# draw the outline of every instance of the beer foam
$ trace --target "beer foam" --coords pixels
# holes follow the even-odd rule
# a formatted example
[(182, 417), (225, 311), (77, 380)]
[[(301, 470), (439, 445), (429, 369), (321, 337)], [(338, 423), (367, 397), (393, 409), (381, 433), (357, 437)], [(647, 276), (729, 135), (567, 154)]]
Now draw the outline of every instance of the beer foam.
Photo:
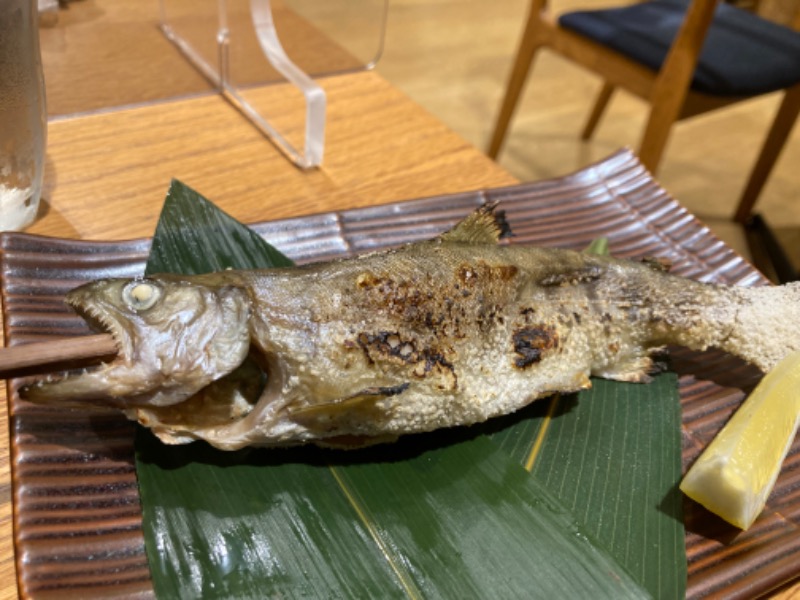
[(38, 208), (38, 203), (33, 200), (33, 187), (23, 188), (8, 187), (4, 184), (0, 184), (0, 231), (15, 231), (20, 230), (32, 223), (36, 216)]

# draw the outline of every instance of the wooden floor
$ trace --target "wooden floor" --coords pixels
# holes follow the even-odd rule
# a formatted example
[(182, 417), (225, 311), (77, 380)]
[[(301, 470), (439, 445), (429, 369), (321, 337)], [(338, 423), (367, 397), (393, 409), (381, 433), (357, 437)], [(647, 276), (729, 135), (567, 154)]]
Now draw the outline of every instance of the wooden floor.
[[(485, 149), (511, 65), (528, 4), (527, 0), (391, 0), (385, 51), (377, 66), (378, 72), (479, 148)], [(644, 103), (623, 93), (616, 96), (591, 142), (580, 142), (579, 132), (601, 81), (554, 55), (543, 52), (535, 64), (500, 162), (521, 180), (530, 181), (567, 174), (624, 146), (636, 148), (646, 115)], [(674, 131), (657, 178), (670, 193), (740, 252), (748, 254), (741, 232), (729, 219), (780, 99), (772, 95), (680, 123)], [(796, 128), (756, 207), (779, 236), (794, 262), (800, 266), (800, 127)], [(554, 5), (559, 12), (576, 6), (607, 5), (596, 0), (556, 0)]]

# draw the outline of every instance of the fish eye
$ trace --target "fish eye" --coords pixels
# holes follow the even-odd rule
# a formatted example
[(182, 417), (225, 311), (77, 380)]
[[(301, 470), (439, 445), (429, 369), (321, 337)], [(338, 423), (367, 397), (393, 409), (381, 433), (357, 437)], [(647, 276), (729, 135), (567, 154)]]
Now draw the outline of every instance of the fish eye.
[(153, 282), (141, 280), (137, 280), (129, 283), (123, 290), (122, 294), (124, 300), (129, 307), (136, 311), (142, 311), (147, 310), (154, 306), (161, 296), (161, 288)]

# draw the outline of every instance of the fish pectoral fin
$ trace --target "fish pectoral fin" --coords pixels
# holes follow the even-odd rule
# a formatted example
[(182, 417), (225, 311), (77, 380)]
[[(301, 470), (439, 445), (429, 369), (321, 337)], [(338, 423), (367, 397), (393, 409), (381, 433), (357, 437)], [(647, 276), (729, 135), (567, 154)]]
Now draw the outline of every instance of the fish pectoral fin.
[(585, 373), (579, 373), (575, 378), (575, 384), (578, 390), (584, 390), (591, 389), (592, 385), (590, 377)]
[(485, 204), (456, 224), (453, 228), (439, 236), (440, 241), (455, 243), (496, 244), (500, 239), (511, 235), (510, 227), (506, 221), (504, 211), (495, 211), (496, 204)]
[(295, 408), (289, 408), (288, 415), (291, 420), (309, 427), (331, 427), (336, 425), (341, 421), (357, 417), (374, 419), (384, 416), (385, 410), (375, 405), (379, 400), (400, 394), (410, 386), (407, 382), (396, 386), (374, 387), (366, 388), (352, 395), (324, 402), (320, 402)]
[(653, 370), (653, 360), (648, 356), (634, 356), (620, 361), (611, 366), (598, 370), (593, 370), (593, 375), (606, 379), (625, 382), (638, 383), (649, 383), (652, 379), (650, 374)]

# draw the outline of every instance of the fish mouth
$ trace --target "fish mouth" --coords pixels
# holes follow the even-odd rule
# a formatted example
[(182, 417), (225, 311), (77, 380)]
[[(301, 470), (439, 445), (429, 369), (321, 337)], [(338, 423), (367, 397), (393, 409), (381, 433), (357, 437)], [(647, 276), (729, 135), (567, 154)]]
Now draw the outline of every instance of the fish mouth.
[(68, 305), (84, 320), (93, 332), (110, 334), (117, 349), (117, 353), (114, 361), (126, 361), (130, 359), (130, 340), (124, 329), (118, 320), (114, 318), (108, 313), (102, 311), (94, 306), (82, 304), (68, 296), (67, 301)]
[[(142, 279), (120, 279), (113, 278), (92, 281), (71, 290), (66, 294), (65, 303), (94, 333), (110, 334), (117, 351), (115, 355), (103, 357), (99, 364), (84, 364), (78, 369), (72, 368), (38, 380), (20, 390), (20, 397), (35, 403), (80, 408), (101, 406), (105, 407), (124, 408), (136, 402), (145, 402), (153, 396), (153, 391), (160, 382), (155, 371), (152, 358), (143, 361), (140, 351), (135, 350), (136, 338), (140, 337), (138, 316), (126, 299), (132, 293), (126, 293), (142, 283)], [(157, 299), (161, 294), (160, 286), (153, 298)]]
[[(110, 361), (85, 368), (69, 370), (51, 375), (19, 390), (21, 398), (37, 403), (77, 409), (120, 409), (129, 418), (148, 428), (166, 444), (182, 444), (210, 438), (225, 438), (224, 430), (241, 429), (244, 434), (252, 429), (250, 422), (261, 407), (268, 405), (271, 400), (264, 400), (265, 390), (275, 388), (269, 398), (276, 396), (281, 380), (277, 365), (252, 346), (248, 355), (241, 365), (228, 374), (212, 382), (184, 400), (165, 406), (152, 405), (149, 397), (114, 396), (105, 385), (106, 380), (116, 379), (132, 368), (130, 354), (125, 349), (131, 347), (131, 341), (126, 331), (113, 317), (96, 308), (77, 305), (71, 305), (95, 332), (111, 334), (119, 353)], [(235, 446), (217, 443), (217, 447), (238, 448), (241, 444)]]
[(82, 408), (120, 406), (104, 384), (117, 370), (126, 368), (130, 363), (130, 339), (121, 324), (110, 315), (95, 307), (79, 303), (68, 296), (66, 301), (86, 323), (93, 332), (110, 334), (116, 348), (116, 354), (111, 357), (106, 357), (98, 364), (81, 365), (50, 374), (20, 389), (20, 398), (40, 404), (55, 404), (65, 407)]

